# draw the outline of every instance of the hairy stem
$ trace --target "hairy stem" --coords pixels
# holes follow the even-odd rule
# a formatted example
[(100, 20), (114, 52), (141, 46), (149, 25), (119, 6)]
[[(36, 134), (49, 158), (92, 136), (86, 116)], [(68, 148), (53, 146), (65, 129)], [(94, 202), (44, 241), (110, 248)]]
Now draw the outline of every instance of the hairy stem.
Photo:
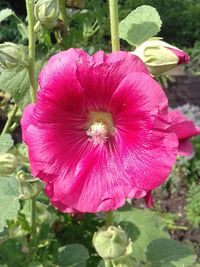
[[(34, 28), (35, 24), (34, 15), (34, 0), (26, 0), (26, 6), (28, 19), (28, 23), (29, 43), (29, 56), (28, 60), (29, 66), (28, 64), (28, 69), (30, 84), (30, 90), (31, 100), (33, 104), (36, 100), (36, 94), (37, 86), (35, 78), (35, 33)], [(36, 211), (35, 198), (31, 198), (31, 224), (32, 236), (33, 240), (35, 239), (36, 229)]]
[[(120, 50), (119, 37), (119, 30), (118, 13), (118, 0), (109, 0), (110, 21), (111, 28), (111, 37), (112, 47), (112, 51), (116, 51)], [(113, 225), (113, 212), (111, 211), (106, 213), (106, 226), (110, 226)], [(110, 266), (111, 265), (106, 265), (108, 266)], [(106, 262), (104, 263), (106, 264)], [(110, 264), (109, 262), (108, 264)]]
[(28, 26), (29, 44), (29, 56), (28, 60), (29, 62), (28, 69), (30, 84), (30, 90), (31, 100), (33, 104), (36, 100), (36, 91), (37, 87), (35, 77), (35, 44), (34, 19), (34, 0), (26, 0), (26, 5), (28, 21)]
[(5, 124), (1, 134), (2, 135), (8, 132), (8, 131), (10, 127), (13, 122), (13, 120), (18, 109), (17, 105), (15, 104), (11, 112), (10, 117), (9, 115), (6, 123), (7, 124)]
[(119, 29), (118, 12), (118, 0), (109, 0), (110, 19), (111, 35), (112, 47), (112, 51), (116, 51), (120, 50), (119, 35)]

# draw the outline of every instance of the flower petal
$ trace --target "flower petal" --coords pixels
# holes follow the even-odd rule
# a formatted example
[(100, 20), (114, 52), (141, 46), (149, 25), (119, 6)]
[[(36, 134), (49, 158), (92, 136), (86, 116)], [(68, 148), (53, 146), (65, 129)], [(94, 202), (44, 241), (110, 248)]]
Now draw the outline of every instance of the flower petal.
[(185, 139), (184, 140), (180, 140), (178, 150), (178, 154), (181, 156), (188, 156), (192, 155), (194, 151), (193, 150), (193, 146), (191, 142), (189, 140)]
[(169, 130), (175, 132), (179, 139), (185, 139), (190, 138), (193, 136), (200, 134), (200, 128), (197, 128), (192, 120), (190, 120), (179, 111), (178, 110), (174, 110), (169, 112), (170, 117), (172, 122), (170, 128), (169, 126)]
[(33, 120), (32, 122), (32, 116), (34, 111), (35, 105), (36, 104), (29, 104), (24, 110), (22, 119), (21, 120), (21, 126), (23, 130), (22, 133), (22, 138), (25, 143), (26, 143), (28, 138), (27, 133), (27, 129), (30, 124), (32, 124)]

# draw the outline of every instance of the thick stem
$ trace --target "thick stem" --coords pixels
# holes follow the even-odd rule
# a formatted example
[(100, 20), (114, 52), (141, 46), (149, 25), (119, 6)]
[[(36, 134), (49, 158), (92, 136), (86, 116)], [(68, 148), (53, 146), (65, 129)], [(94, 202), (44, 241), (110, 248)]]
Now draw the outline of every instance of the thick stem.
[(111, 35), (112, 47), (112, 51), (116, 51), (120, 50), (119, 35), (119, 29), (118, 12), (118, 0), (109, 0), (110, 19)]
[[(110, 21), (111, 31), (111, 37), (112, 47), (112, 51), (116, 51), (120, 50), (119, 35), (119, 30), (118, 13), (118, 0), (109, 0)], [(113, 225), (113, 212), (111, 211), (106, 213), (106, 226), (110, 226)]]
[[(31, 100), (33, 104), (36, 100), (36, 92), (37, 86), (35, 78), (35, 33), (34, 28), (35, 24), (34, 17), (34, 0), (26, 0), (26, 5), (28, 20), (29, 43), (29, 57), (28, 61), (29, 61), (28, 69), (30, 84), (30, 90)], [(35, 239), (36, 229), (36, 213), (35, 198), (32, 198), (31, 201), (31, 220), (32, 236), (33, 240)]]
[(36, 91), (37, 87), (35, 77), (35, 41), (34, 22), (34, 0), (26, 0), (26, 5), (28, 20), (28, 24), (29, 42), (29, 60), (28, 58), (29, 64), (28, 69), (30, 84), (30, 90), (31, 100), (33, 104), (36, 100)]
[(63, 22), (64, 26), (63, 31), (64, 29), (64, 38), (67, 34), (68, 30), (68, 19), (66, 11), (65, 0), (59, 0), (59, 1), (60, 17)]
[(11, 112), (10, 117), (9, 115), (6, 123), (2, 131), (1, 135), (2, 135), (8, 132), (8, 131), (10, 127), (13, 122), (13, 120), (18, 109), (17, 105), (15, 104)]

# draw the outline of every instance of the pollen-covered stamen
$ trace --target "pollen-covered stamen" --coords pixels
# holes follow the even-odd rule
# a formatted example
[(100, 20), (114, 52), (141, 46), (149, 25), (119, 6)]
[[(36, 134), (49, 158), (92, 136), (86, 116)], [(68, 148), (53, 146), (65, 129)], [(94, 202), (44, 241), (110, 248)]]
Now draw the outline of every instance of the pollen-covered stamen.
[(102, 144), (106, 142), (108, 137), (107, 135), (108, 133), (106, 125), (101, 122), (97, 122), (93, 123), (87, 131), (87, 136), (88, 134), (89, 140), (91, 140), (92, 141), (94, 145)]

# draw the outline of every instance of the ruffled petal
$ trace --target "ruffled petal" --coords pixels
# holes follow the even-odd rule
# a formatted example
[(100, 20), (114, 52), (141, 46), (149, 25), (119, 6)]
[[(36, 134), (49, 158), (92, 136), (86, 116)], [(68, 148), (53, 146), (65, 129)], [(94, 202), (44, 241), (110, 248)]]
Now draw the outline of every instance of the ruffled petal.
[(196, 127), (193, 121), (191, 120), (190, 120), (179, 111), (178, 110), (174, 110), (169, 113), (171, 120), (171, 126), (168, 127), (169, 131), (173, 132), (177, 135), (179, 142), (178, 154), (182, 156), (187, 156), (192, 154), (193, 152), (193, 148), (191, 142), (188, 140), (192, 137), (200, 134), (200, 128)]
[(190, 120), (179, 111), (177, 110), (172, 110), (174, 111), (170, 111), (169, 113), (171, 120), (171, 125), (169, 129), (175, 132), (179, 139), (183, 139), (190, 138), (193, 136), (200, 134), (200, 128), (196, 127), (193, 121), (191, 120)]
[(60, 52), (50, 58), (40, 73), (38, 80), (39, 81), (40, 89), (48, 91), (52, 89), (56, 91), (63, 83), (65, 83), (71, 79), (70, 73), (74, 71), (74, 65), (79, 64), (80, 64), (84, 61), (85, 62), (89, 62), (90, 58), (83, 50), (79, 49), (74, 49), (72, 48), (68, 50)]
[[(67, 207), (72, 208), (81, 212), (93, 212), (114, 210), (123, 205), (128, 194), (133, 189), (129, 183), (125, 178), (125, 173), (122, 164), (120, 161), (116, 164), (116, 159), (107, 158), (107, 153), (104, 148), (93, 150), (93, 151), (80, 161), (76, 169), (73, 173), (69, 173), (68, 176), (59, 176), (59, 179), (50, 184), (54, 193), (52, 198), (52, 203), (57, 200)], [(119, 165), (122, 169), (118, 170)]]
[(154, 202), (153, 198), (152, 193), (153, 192), (149, 191), (144, 198), (146, 205), (148, 208), (154, 208)]

